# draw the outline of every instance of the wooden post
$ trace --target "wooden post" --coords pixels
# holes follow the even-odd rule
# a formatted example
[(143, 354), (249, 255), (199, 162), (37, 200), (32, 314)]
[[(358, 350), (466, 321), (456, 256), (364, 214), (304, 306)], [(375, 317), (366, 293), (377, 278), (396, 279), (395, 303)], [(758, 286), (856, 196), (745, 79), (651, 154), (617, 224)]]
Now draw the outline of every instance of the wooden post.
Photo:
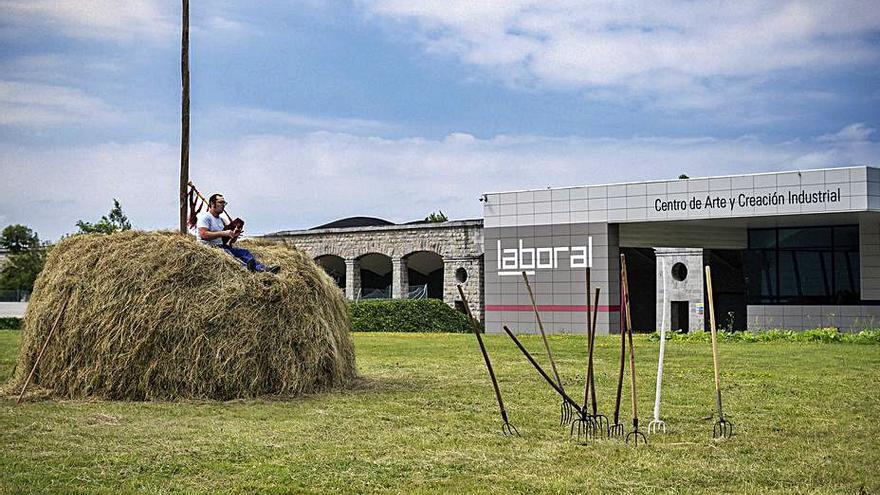
[(184, 235), (187, 231), (188, 206), (187, 201), (187, 187), (189, 180), (189, 149), (190, 127), (190, 86), (189, 63), (189, 0), (182, 0), (182, 35), (181, 58), (182, 92), (181, 135), (181, 150), (179, 196), (180, 232)]

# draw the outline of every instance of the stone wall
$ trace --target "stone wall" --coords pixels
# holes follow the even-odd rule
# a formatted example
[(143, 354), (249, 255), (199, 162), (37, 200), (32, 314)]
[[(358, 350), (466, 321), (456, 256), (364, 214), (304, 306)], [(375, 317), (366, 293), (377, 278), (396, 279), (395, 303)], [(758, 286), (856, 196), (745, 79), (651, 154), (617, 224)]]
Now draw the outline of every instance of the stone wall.
[(418, 252), (429, 252), (438, 254), (443, 260), (444, 277), (443, 300), (453, 308), (460, 299), (457, 289), (456, 273), (460, 267), (466, 271), (466, 279), (462, 285), (475, 316), (483, 322), (483, 224), (482, 220), (463, 220), (438, 223), (427, 223), (363, 227), (335, 228), (282, 232), (266, 235), (261, 239), (282, 243), (289, 243), (307, 252), (314, 258), (330, 255), (343, 258), (346, 268), (346, 296), (350, 299), (355, 298), (361, 288), (360, 273), (360, 259), (365, 255), (374, 253), (388, 256), (392, 262), (392, 298), (406, 297), (408, 256)]

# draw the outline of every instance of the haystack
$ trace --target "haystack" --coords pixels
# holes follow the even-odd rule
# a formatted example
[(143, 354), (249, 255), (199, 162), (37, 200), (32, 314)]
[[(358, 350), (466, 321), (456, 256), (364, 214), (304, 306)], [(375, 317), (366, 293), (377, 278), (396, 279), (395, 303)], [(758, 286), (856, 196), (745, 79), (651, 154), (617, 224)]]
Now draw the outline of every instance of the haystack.
[(84, 235), (66, 239), (53, 248), (38, 279), (24, 319), (21, 352), (13, 380), (6, 389), (17, 390), (25, 380), (57, 316), (62, 316), (29, 386), (57, 397), (138, 400), (192, 398), (221, 400), (268, 395), (291, 396), (345, 386), (355, 377), (354, 353), (345, 301), (333, 281), (303, 252), (291, 247), (243, 243), (263, 262), (282, 266), (280, 275), (248, 272), (239, 262), (221, 250), (201, 245), (191, 237), (172, 233), (126, 232), (110, 235)]

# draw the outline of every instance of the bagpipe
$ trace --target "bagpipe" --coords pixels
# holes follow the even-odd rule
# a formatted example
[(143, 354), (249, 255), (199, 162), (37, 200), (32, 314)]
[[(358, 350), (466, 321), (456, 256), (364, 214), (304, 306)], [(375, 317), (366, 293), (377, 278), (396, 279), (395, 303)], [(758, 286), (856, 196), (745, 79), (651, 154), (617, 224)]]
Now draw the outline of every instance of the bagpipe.
[[(208, 201), (195, 187), (191, 180), (188, 184), (188, 203), (189, 205), (188, 228), (192, 229), (196, 226), (197, 220), (197, 215), (203, 208), (208, 206)], [(227, 219), (225, 226), (227, 230), (237, 230), (242, 231), (244, 226), (244, 221), (240, 218), (233, 219), (224, 209), (224, 213)], [(230, 246), (235, 243), (236, 238), (222, 237), (222, 244)]]

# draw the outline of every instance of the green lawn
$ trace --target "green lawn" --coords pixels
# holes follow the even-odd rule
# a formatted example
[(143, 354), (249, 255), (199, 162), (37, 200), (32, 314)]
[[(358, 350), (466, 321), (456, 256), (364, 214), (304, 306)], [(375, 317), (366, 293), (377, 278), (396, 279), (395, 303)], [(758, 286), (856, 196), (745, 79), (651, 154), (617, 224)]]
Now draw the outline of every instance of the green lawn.
[[(670, 427), (669, 434), (649, 436), (650, 447), (633, 449), (618, 441), (602, 441), (586, 446), (576, 444), (558, 424), (558, 399), (504, 335), (486, 337), (511, 417), (523, 438), (502, 437), (494, 396), (473, 334), (356, 334), (358, 368), (363, 378), (357, 389), (288, 401), (256, 400), (225, 402), (144, 403), (38, 401), (15, 406), (14, 396), (0, 399), (0, 493), (255, 493), (352, 493), (375, 492), (410, 493), (880, 493), (880, 345), (769, 343), (725, 343), (720, 345), (725, 411), (737, 428), (733, 439), (718, 442), (710, 439), (714, 401), (710, 346), (703, 343), (668, 343), (662, 416)], [(643, 425), (651, 419), (658, 344), (637, 336), (640, 404)], [(617, 366), (617, 337), (599, 337), (597, 363), (600, 408), (607, 412), (612, 408)], [(583, 336), (551, 337), (564, 378), (576, 396), (585, 354)], [(20, 333), (0, 330), (0, 384), (12, 374)], [(541, 339), (530, 336), (522, 340), (539, 357)], [(626, 395), (622, 414), (629, 424), (629, 401)]]

